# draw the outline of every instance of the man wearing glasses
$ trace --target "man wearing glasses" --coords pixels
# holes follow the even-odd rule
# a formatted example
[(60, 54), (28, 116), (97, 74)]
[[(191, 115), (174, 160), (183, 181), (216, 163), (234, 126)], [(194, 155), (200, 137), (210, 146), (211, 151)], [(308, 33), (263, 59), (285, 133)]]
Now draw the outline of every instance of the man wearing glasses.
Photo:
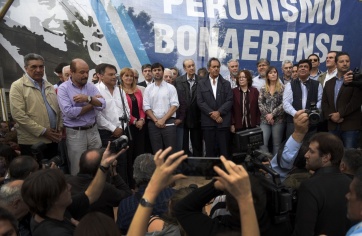
[(320, 59), (319, 56), (313, 53), (308, 56), (308, 60), (311, 62), (312, 66), (311, 70), (310, 71), (310, 78), (314, 80), (318, 80), (318, 78), (322, 73), (323, 72), (319, 70), (320, 63)]

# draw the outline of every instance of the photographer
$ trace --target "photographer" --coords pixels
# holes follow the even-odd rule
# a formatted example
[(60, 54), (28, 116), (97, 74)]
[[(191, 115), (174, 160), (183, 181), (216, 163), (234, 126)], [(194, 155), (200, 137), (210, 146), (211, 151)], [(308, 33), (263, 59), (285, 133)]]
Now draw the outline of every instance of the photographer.
[(348, 53), (344, 52), (338, 52), (335, 59), (337, 66), (337, 76), (326, 82), (323, 92), (322, 103), (322, 109), (324, 117), (328, 119), (328, 131), (339, 137), (343, 142), (345, 148), (358, 148), (359, 131), (361, 124), (361, 104), (362, 100), (360, 95), (361, 89), (353, 86), (343, 86), (344, 80), (350, 81), (351, 74), (350, 69), (350, 57)]
[(284, 181), (287, 176), (294, 166), (294, 162), (301, 147), (305, 136), (308, 132), (309, 126), (309, 118), (307, 113), (305, 113), (305, 110), (298, 110), (293, 119), (294, 125), (294, 131), (285, 144), (283, 149), (278, 151), (278, 154), (274, 156), (270, 163), (272, 168), (279, 173), (281, 181)]

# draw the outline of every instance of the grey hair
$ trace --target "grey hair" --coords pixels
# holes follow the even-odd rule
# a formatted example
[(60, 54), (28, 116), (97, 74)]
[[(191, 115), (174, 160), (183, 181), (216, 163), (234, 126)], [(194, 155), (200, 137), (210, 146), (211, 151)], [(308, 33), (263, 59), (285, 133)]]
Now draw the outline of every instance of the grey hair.
[(239, 66), (239, 62), (238, 59), (230, 59), (227, 63), (228, 67), (231, 62), (235, 62), (238, 63)]
[(285, 64), (290, 63), (293, 65), (292, 61), (288, 60), (284, 60), (282, 64), (282, 66), (283, 68)]
[(15, 200), (18, 199), (22, 199), (21, 194), (21, 189), (22, 185), (20, 185), (10, 186), (11, 182), (10, 183), (4, 184), (0, 189), (0, 203), (7, 205), (11, 203)]
[(44, 62), (45, 62), (44, 58), (40, 55), (34, 53), (30, 53), (24, 56), (24, 65), (27, 66), (28, 66), (29, 63), (27, 63), (31, 60), (40, 60)]
[(258, 66), (259, 64), (264, 62), (267, 63), (268, 67), (270, 64), (269, 60), (268, 60), (265, 58), (261, 58), (257, 61), (256, 65)]
[(151, 178), (155, 169), (156, 169), (156, 166), (153, 159), (154, 159), (154, 155), (153, 155), (149, 153), (145, 153), (140, 155), (135, 159), (133, 167), (133, 175), (136, 185), (136, 186), (140, 186), (142, 184), (147, 184)]
[(69, 68), (70, 70), (70, 65), (66, 65), (68, 66), (64, 66), (62, 69), (62, 74), (64, 75), (65, 72), (64, 72), (66, 68)]

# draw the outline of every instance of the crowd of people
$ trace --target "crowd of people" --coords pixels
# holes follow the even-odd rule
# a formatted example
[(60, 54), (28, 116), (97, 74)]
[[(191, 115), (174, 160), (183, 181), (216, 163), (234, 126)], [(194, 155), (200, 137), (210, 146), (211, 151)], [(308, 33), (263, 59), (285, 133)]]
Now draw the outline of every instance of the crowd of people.
[[(330, 51), (326, 59), (327, 72), (322, 73), (319, 68), (321, 59), (314, 53), (294, 64), (287, 60), (282, 63), (281, 72), (264, 57), (256, 63), (258, 75), (254, 76), (248, 69), (240, 69), (239, 60), (231, 59), (227, 64), (229, 71), (225, 76), (220, 74), (221, 62), (216, 58), (210, 58), (206, 68), (197, 69), (193, 59), (183, 60), (184, 75), (176, 67), (166, 68), (160, 63), (142, 65), (140, 74), (133, 68), (123, 68), (118, 72), (116, 65), (104, 63), (98, 64), (90, 82), (88, 64), (78, 57), (67, 63), (60, 63), (55, 72), (60, 80), (54, 86), (44, 79), (46, 61), (41, 55), (30, 53), (24, 57), (25, 74), (11, 85), (9, 96), (12, 122), (2, 122), (0, 130), (0, 170), (2, 185), (0, 189), (0, 232), (10, 235), (230, 235), (346, 235), (358, 235), (362, 218), (362, 153), (360, 144), (361, 126), (362, 84), (350, 69), (349, 53)], [(264, 164), (277, 173), (283, 185), (293, 190), (296, 197), (293, 210), (285, 220), (277, 223), (268, 206), (270, 197), (255, 176), (249, 174), (240, 163), (234, 163), (235, 141), (238, 133), (261, 128), (262, 136), (258, 149), (271, 159)], [(220, 157), (224, 169), (214, 167), (216, 177), (204, 186), (174, 189), (174, 182), (187, 176), (174, 173), (187, 156), (204, 157)], [(203, 208), (212, 202), (210, 215)], [(141, 73), (144, 80), (139, 82)], [(248, 150), (251, 156), (254, 150)]]

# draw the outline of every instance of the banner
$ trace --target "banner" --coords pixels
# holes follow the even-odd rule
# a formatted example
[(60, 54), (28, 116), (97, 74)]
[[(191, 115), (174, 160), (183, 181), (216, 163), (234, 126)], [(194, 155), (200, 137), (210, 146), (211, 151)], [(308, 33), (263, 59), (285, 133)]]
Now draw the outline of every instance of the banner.
[[(325, 70), (324, 61), (329, 50), (344, 51), (350, 53), (352, 68), (361, 66), (362, 43), (362, 2), (355, 0), (189, 0), (158, 0), (154, 1), (142, 0), (85, 0), (81, 1), (71, 0), (67, 1), (51, 0), (15, 0), (0, 25), (1, 58), (0, 65), (3, 69), (6, 87), (23, 74), (23, 56), (31, 52), (39, 53), (46, 59), (46, 72), (48, 79), (57, 81), (53, 71), (56, 65), (61, 62), (69, 62), (74, 58), (82, 58), (87, 61), (91, 69), (103, 62), (114, 64), (117, 68), (132, 67), (140, 71), (141, 64), (159, 62), (166, 67), (175, 67), (182, 69), (183, 59), (194, 59), (197, 68), (205, 67), (209, 57), (218, 57), (222, 63), (222, 74), (228, 74), (226, 64), (229, 59), (238, 59), (241, 70), (245, 68), (256, 72), (256, 61), (261, 58), (266, 58), (279, 69), (283, 60), (290, 60), (295, 63), (315, 52), (321, 59), (321, 69)], [(1, 0), (1, 6), (5, 5), (5, 0)]]

